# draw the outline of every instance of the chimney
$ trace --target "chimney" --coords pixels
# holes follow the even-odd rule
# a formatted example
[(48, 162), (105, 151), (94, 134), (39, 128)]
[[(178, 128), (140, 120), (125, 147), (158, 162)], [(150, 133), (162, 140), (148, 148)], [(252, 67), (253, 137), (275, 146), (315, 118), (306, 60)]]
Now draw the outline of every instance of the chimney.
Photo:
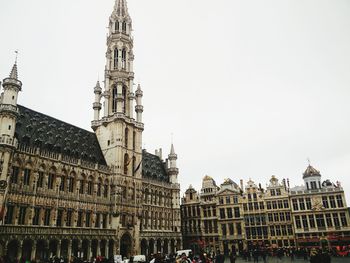
[(242, 190), (243, 191), (244, 191), (243, 186), (243, 179), (240, 179), (240, 186)]

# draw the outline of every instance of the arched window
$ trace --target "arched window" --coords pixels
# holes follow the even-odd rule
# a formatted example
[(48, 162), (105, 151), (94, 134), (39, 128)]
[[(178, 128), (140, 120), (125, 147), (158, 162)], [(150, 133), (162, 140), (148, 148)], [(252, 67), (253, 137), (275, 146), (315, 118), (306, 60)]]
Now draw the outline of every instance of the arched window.
[(134, 176), (135, 175), (136, 163), (136, 158), (135, 155), (132, 159), (132, 175)]
[(19, 173), (20, 170), (18, 166), (13, 166), (12, 168), (11, 179), (10, 177), (11, 181), (9, 182), (16, 184), (18, 183), (18, 179)]
[(116, 21), (115, 24), (115, 31), (119, 31), (119, 21)]
[(79, 190), (79, 194), (84, 194), (85, 192), (85, 180), (84, 175), (83, 177), (80, 181)]
[(133, 135), (133, 142), (132, 140), (133, 146), (133, 150), (135, 150), (136, 142), (136, 133), (134, 130)]
[(31, 181), (31, 170), (28, 166), (28, 168), (25, 168), (24, 171), (23, 184), (27, 186), (29, 186)]
[(126, 93), (126, 88), (124, 85), (122, 92), (123, 100), (124, 98), (123, 105), (123, 112), (126, 113), (126, 106), (127, 102)]
[(129, 130), (128, 128), (125, 128), (125, 147), (128, 148), (128, 144)]
[(92, 195), (93, 193), (93, 182), (92, 177), (89, 177), (88, 181), (87, 192), (88, 195)]
[(104, 184), (103, 196), (106, 198), (108, 197), (108, 187), (109, 189), (108, 185), (108, 181), (106, 180)]
[(113, 92), (112, 96), (113, 94), (112, 99), (112, 112), (116, 112), (117, 110), (117, 87), (115, 84), (113, 87), (112, 94)]
[(48, 188), (50, 189), (54, 189), (55, 181), (55, 170), (53, 169), (51, 169), (48, 175)]
[(130, 162), (128, 154), (125, 154), (124, 157), (124, 174), (127, 175), (128, 171), (128, 166)]
[(44, 177), (44, 167), (42, 166), (39, 168), (37, 182), (37, 186), (38, 188), (42, 188), (43, 187)]
[(122, 25), (122, 29), (123, 33), (126, 33), (127, 27), (126, 21), (123, 21)]
[(99, 178), (97, 188), (97, 196), (99, 196), (99, 198), (102, 194), (102, 182), (101, 178)]
[(122, 68), (125, 69), (126, 67), (126, 51), (125, 47), (122, 51)]
[(71, 173), (68, 180), (68, 191), (72, 193), (74, 192), (75, 180), (75, 174), (73, 173)]
[(117, 69), (118, 67), (119, 55), (119, 51), (116, 47), (114, 50), (114, 69)]
[(66, 174), (63, 172), (61, 176), (61, 182), (59, 190), (60, 188), (60, 191), (65, 191), (66, 189)]

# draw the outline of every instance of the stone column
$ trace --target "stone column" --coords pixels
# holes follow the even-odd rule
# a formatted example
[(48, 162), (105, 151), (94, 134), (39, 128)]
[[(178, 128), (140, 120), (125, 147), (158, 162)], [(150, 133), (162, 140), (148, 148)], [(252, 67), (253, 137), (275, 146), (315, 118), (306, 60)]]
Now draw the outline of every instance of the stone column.
[(102, 241), (98, 240), (97, 239), (96, 248), (96, 256), (100, 256), (101, 255), (100, 250), (100, 242)]
[(18, 240), (18, 248), (17, 255), (17, 259), (21, 259), (22, 255), (23, 244), (23, 240)]
[(87, 255), (86, 256), (87, 260), (90, 260), (91, 256), (91, 240), (88, 240), (87, 245)]
[(57, 245), (57, 254), (56, 252), (57, 257), (59, 257), (60, 259), (61, 253), (61, 240), (58, 240)]
[(113, 243), (112, 250), (114, 256), (116, 253), (116, 240), (113, 240)]
[(71, 259), (72, 249), (72, 240), (68, 240), (68, 247), (67, 256), (69, 263)]
[(33, 240), (33, 243), (31, 253), (31, 257), (32, 261), (34, 258), (35, 260), (36, 254), (37, 241), (35, 240)]
[(105, 252), (104, 250), (105, 256), (106, 257), (108, 258), (108, 245), (109, 245), (107, 240), (106, 239), (105, 246), (105, 250), (104, 248)]

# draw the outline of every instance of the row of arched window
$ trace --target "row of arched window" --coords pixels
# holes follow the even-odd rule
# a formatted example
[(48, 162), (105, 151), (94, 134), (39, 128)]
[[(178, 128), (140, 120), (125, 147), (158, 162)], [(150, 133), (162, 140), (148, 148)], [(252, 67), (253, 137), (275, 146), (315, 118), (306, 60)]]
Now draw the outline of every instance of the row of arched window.
[(124, 47), (121, 51), (117, 48), (115, 48), (114, 51), (114, 58), (113, 60), (114, 62), (113, 66), (114, 64), (114, 69), (117, 69), (119, 64), (119, 56), (121, 53), (121, 67), (122, 69), (126, 69), (126, 62), (127, 52), (125, 48)]
[[(118, 98), (118, 96), (117, 85), (114, 85), (112, 91), (112, 112), (117, 112)], [(120, 103), (124, 103), (122, 105), (122, 109), (123, 113), (126, 113), (127, 97), (126, 98), (127, 93), (126, 90), (126, 86), (123, 86), (122, 91), (122, 95), (123, 101)]]
[(121, 21), (116, 21), (114, 27), (115, 31), (117, 32), (122, 31), (123, 33), (127, 33), (127, 22), (125, 21), (119, 22)]
[(149, 189), (147, 187), (144, 192), (144, 203), (153, 205), (170, 207), (172, 202), (172, 198), (170, 194), (167, 194), (160, 191), (149, 191)]
[(96, 180), (91, 176), (87, 177), (83, 173), (78, 179), (76, 173), (72, 172), (68, 175), (64, 170), (60, 175), (57, 175), (55, 167), (50, 169), (49, 168), (49, 172), (45, 172), (44, 168), (40, 167), (37, 173), (37, 176), (35, 176), (31, 167), (27, 166), (26, 168), (22, 169), (17, 165), (12, 166), (12, 171), (10, 180), (11, 184), (17, 184), (27, 186), (31, 186), (38, 189), (43, 188), (43, 189), (58, 190), (62, 192), (66, 192), (83, 194), (92, 195), (96, 194), (99, 197), (103, 197), (107, 198), (109, 194), (109, 182), (107, 179), (103, 181), (101, 177)]
[(144, 229), (169, 229), (173, 228), (171, 222), (173, 222), (171, 215), (171, 213), (163, 212), (144, 211), (143, 221), (143, 225), (142, 223)]

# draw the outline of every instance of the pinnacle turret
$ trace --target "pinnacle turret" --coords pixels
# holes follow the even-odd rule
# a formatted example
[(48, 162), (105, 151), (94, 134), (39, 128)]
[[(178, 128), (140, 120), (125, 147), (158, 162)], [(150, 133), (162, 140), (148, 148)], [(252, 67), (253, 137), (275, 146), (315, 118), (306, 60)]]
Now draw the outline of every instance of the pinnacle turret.
[(119, 17), (129, 17), (129, 15), (127, 5), (127, 1), (125, 0), (117, 0), (115, 1), (114, 10), (114, 14)]
[(13, 79), (18, 80), (18, 75), (17, 64), (16, 62), (13, 66), (9, 76), (9, 78)]

